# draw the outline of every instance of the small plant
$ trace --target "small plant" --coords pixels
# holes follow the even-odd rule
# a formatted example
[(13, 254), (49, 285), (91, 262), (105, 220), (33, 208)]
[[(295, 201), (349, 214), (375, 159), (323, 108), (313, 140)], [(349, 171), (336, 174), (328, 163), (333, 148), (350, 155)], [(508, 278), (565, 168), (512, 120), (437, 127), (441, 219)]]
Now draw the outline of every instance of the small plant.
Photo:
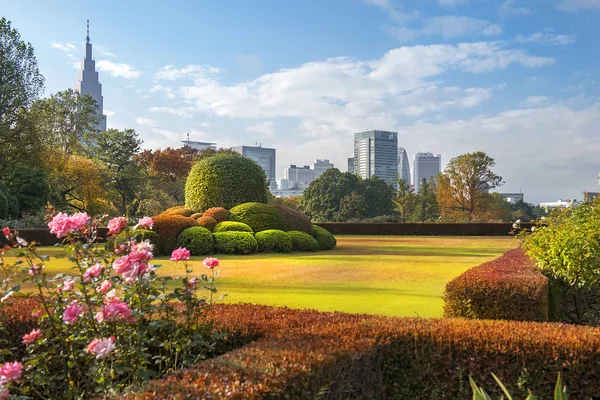
[[(469, 377), (470, 383), (473, 393), (473, 400), (491, 400), (491, 397), (487, 394), (483, 388), (477, 386), (472, 377)], [(554, 392), (554, 400), (567, 400), (566, 386), (563, 385), (560, 373), (558, 375), (557, 381)], [(492, 373), (493, 378), (497, 382), (505, 396), (506, 396), (507, 400), (514, 400), (507, 389), (501, 381), (496, 375)], [(527, 400), (536, 400), (537, 398), (530, 392), (526, 399)]]

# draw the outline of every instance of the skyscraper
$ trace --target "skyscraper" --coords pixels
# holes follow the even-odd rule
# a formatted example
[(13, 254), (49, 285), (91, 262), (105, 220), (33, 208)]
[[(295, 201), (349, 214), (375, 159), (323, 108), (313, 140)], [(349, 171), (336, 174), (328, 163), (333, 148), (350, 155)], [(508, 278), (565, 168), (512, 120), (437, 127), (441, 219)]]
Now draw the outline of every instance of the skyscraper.
[(441, 154), (435, 154), (428, 152), (426, 153), (418, 153), (414, 155), (413, 178), (413, 184), (416, 192), (417, 190), (418, 192), (422, 179), (430, 180), (430, 178), (436, 176), (441, 170)]
[(244, 156), (253, 160), (260, 165), (265, 172), (267, 178), (270, 184), (270, 188), (275, 189), (276, 187), (276, 152), (274, 148), (264, 148), (259, 145), (255, 147), (251, 146), (243, 146), (233, 147), (232, 150)]
[(397, 132), (393, 132), (374, 130), (354, 134), (354, 172), (364, 179), (368, 179), (372, 176), (376, 176), (388, 183), (394, 184), (396, 181), (396, 176), (398, 172), (398, 161)]
[(347, 161), (348, 168), (348, 172), (352, 174), (355, 174), (354, 163), (354, 157), (349, 157)]
[(408, 156), (406, 150), (402, 147), (398, 147), (398, 177), (406, 182), (410, 185), (411, 181), (410, 169)]
[(87, 94), (91, 96), (96, 102), (98, 109), (98, 115), (101, 117), (96, 128), (100, 131), (106, 131), (106, 115), (103, 114), (103, 105), (102, 86), (99, 80), (98, 72), (95, 69), (95, 61), (92, 56), (92, 44), (90, 43), (89, 30), (89, 20), (87, 20), (87, 32), (85, 48), (85, 56), (81, 63), (81, 70), (78, 76), (78, 81), (75, 85), (74, 90), (82, 95)]

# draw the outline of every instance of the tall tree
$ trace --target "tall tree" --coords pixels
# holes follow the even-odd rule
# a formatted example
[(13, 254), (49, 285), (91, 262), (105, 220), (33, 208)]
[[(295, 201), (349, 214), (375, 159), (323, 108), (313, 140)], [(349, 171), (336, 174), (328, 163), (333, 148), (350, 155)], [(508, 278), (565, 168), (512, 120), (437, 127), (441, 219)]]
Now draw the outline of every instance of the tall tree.
[(428, 181), (424, 178), (423, 178), (416, 196), (416, 204), (414, 218), (417, 222), (433, 222), (437, 221), (440, 215), (437, 199), (435, 180), (432, 178)]
[(414, 214), (417, 202), (417, 197), (414, 190), (414, 186), (411, 185), (410, 182), (400, 178), (398, 181), (398, 190), (393, 200), (394, 203), (401, 222), (407, 222), (411, 217)]
[(489, 190), (498, 187), (503, 183), (502, 178), (494, 173), (491, 168), (495, 166), (495, 160), (483, 152), (475, 152), (461, 155), (451, 159), (445, 171), (439, 174), (437, 180), (437, 188), (438, 200), (444, 220), (460, 220), (471, 221), (476, 215), (480, 207), (484, 206)]
[(395, 190), (393, 186), (387, 183), (378, 177), (373, 176), (368, 179), (362, 181), (363, 188), (362, 193), (367, 207), (363, 218), (367, 218), (394, 214), (395, 209), (393, 201)]

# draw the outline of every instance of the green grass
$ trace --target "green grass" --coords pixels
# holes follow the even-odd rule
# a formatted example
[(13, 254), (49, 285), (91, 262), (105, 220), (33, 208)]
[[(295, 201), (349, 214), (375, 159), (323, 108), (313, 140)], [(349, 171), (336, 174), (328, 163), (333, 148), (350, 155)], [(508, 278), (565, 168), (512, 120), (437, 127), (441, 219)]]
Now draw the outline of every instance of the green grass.
[[(466, 270), (486, 261), (493, 259), (519, 244), (512, 238), (498, 237), (425, 237), (403, 236), (349, 236), (337, 236), (338, 245), (334, 250), (316, 253), (260, 254), (245, 256), (224, 255), (219, 257), (221, 264), (217, 285), (219, 293), (228, 295), (222, 302), (246, 302), (295, 308), (310, 308), (325, 311), (337, 311), (397, 316), (441, 317), (443, 303), (441, 298), (446, 283)], [(182, 266), (177, 266), (166, 257), (161, 257), (155, 262), (163, 265), (158, 274), (176, 276), (184, 274)], [(53, 259), (47, 264), (46, 273), (69, 272), (70, 263), (65, 259)], [(196, 257), (192, 262), (195, 276), (206, 272), (201, 263), (202, 259)], [(54, 248), (43, 248), (42, 253), (51, 255), (61, 250)]]

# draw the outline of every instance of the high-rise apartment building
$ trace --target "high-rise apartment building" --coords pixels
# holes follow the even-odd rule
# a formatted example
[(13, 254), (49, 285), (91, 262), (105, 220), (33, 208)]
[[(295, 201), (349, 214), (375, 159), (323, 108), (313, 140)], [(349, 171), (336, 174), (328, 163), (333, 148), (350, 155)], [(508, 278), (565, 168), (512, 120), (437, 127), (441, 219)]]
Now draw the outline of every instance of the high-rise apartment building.
[(419, 190), (421, 182), (424, 178), (428, 181), (435, 176), (441, 171), (441, 154), (435, 154), (429, 152), (425, 153), (418, 153), (414, 155), (413, 178), (413, 184), (416, 192)]
[(406, 182), (410, 185), (411, 181), (410, 169), (408, 156), (406, 150), (402, 147), (398, 147), (398, 177)]
[(398, 157), (397, 132), (393, 132), (374, 130), (354, 134), (354, 172), (364, 179), (375, 176), (391, 184), (395, 184), (398, 171)]
[(237, 147), (233, 147), (232, 150), (244, 156), (253, 160), (260, 165), (265, 172), (267, 178), (270, 183), (271, 188), (276, 188), (276, 150), (273, 148), (266, 148), (259, 146), (254, 147), (252, 146), (239, 146)]
[(99, 121), (97, 127), (98, 131), (106, 131), (106, 115), (103, 114), (103, 105), (102, 86), (99, 80), (99, 76), (97, 71), (95, 71), (95, 61), (92, 56), (92, 46), (89, 35), (89, 20), (87, 20), (87, 32), (85, 48), (85, 56), (81, 63), (81, 70), (78, 76), (78, 80), (75, 85), (74, 90), (82, 95), (90, 95), (96, 102), (98, 109)]

